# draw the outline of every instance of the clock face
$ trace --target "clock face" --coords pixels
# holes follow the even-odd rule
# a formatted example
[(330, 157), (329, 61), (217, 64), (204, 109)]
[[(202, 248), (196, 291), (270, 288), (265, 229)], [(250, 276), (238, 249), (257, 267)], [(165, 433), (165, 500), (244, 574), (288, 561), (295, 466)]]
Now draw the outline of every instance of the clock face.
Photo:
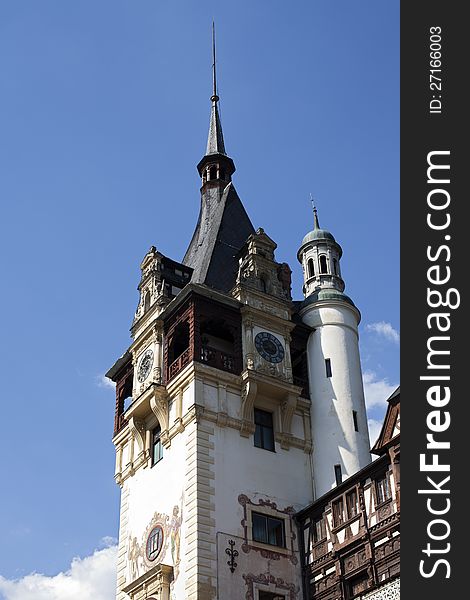
[(259, 332), (255, 338), (255, 346), (259, 354), (267, 361), (273, 363), (278, 363), (282, 361), (284, 357), (284, 349), (279, 339), (270, 333), (266, 332)]
[(152, 349), (147, 349), (142, 356), (139, 363), (138, 368), (138, 378), (139, 382), (143, 382), (147, 378), (150, 373), (153, 363), (154, 357)]

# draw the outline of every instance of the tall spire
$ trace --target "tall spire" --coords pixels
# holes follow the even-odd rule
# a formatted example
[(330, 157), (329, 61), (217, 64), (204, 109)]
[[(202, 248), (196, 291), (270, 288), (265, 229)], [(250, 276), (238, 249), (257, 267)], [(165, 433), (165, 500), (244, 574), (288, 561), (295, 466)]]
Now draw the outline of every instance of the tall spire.
[(216, 54), (215, 31), (215, 24), (213, 21), (212, 26), (212, 46), (213, 62), (212, 66), (213, 76), (213, 92), (211, 98), (212, 105), (211, 110), (211, 114), (209, 132), (206, 151), (206, 155), (215, 154), (226, 154), (222, 130), (218, 108), (219, 97), (217, 93), (216, 64)]
[(235, 171), (234, 161), (226, 154), (218, 110), (219, 97), (217, 93), (215, 27), (213, 22), (212, 29), (212, 72), (213, 80), (211, 101), (212, 105), (209, 133), (206, 153), (197, 165), (198, 172), (201, 178), (201, 205), (198, 221), (191, 241), (183, 259), (183, 264), (193, 268), (191, 282), (205, 285), (226, 292), (230, 291), (235, 285), (239, 267), (238, 251), (242, 248), (248, 237), (255, 232), (254, 228), (232, 183), (232, 176)]
[(220, 99), (217, 94), (216, 73), (216, 54), (215, 31), (215, 24), (213, 20), (212, 25), (212, 48), (213, 62), (212, 66), (213, 72), (213, 94), (211, 98), (212, 102), (216, 102)]
[(317, 210), (316, 206), (313, 207), (314, 217), (314, 229), (320, 229), (318, 217)]
[(314, 215), (314, 230), (316, 229), (320, 229), (317, 211), (317, 209), (314, 203), (314, 199), (311, 193), (310, 196), (310, 200), (312, 207)]

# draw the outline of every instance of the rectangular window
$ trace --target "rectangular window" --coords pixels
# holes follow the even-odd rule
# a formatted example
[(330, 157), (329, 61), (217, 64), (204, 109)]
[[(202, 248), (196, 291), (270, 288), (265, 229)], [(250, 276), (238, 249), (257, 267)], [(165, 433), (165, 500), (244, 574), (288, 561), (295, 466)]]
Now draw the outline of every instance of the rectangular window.
[(273, 417), (272, 413), (255, 408), (254, 411), (255, 426), (254, 443), (256, 447), (272, 451), (275, 451), (274, 440)]
[(358, 514), (358, 499), (356, 490), (352, 490), (346, 494), (346, 504), (347, 516), (349, 520)]
[(161, 440), (161, 427), (157, 426), (153, 431), (152, 436), (152, 466), (159, 462), (163, 457), (163, 452)]
[(259, 590), (258, 600), (285, 600), (285, 596), (284, 595), (280, 595), (276, 593), (268, 592)]
[(343, 499), (342, 497), (332, 503), (333, 523), (334, 527), (340, 526), (344, 521), (344, 506)]
[(391, 493), (389, 481), (386, 472), (383, 476), (376, 480), (377, 503), (380, 504), (391, 498)]
[(320, 519), (313, 523), (313, 542), (316, 543), (326, 538), (326, 531), (325, 522), (323, 518)]
[(285, 547), (285, 539), (284, 520), (259, 513), (252, 512), (253, 540), (263, 543), (281, 547)]
[(334, 466), (335, 475), (336, 485), (340, 485), (342, 482), (342, 471), (341, 466), (342, 465), (338, 464)]
[(332, 376), (331, 359), (327, 358), (329, 359), (325, 359), (325, 363), (326, 375), (327, 378), (331, 378)]
[(346, 587), (347, 591), (347, 598), (351, 599), (363, 593), (368, 589), (369, 585), (368, 583), (369, 579), (367, 574), (363, 573), (349, 580)]
[(357, 433), (359, 431), (358, 424), (357, 415), (357, 411), (352, 410), (354, 411), (352, 411), (353, 416), (354, 428)]

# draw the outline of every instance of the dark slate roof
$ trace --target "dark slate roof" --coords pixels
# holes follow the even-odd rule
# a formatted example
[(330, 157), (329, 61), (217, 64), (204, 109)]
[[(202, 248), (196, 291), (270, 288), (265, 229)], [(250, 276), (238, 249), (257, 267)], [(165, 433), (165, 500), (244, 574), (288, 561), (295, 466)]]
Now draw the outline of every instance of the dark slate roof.
[(232, 183), (228, 183), (219, 201), (219, 190), (216, 188), (205, 190), (202, 196), (200, 213), (194, 234), (183, 260), (183, 264), (192, 268), (194, 272), (190, 282), (204, 284), (226, 293), (235, 285), (238, 269), (238, 260), (236, 256), (246, 240), (255, 230)]
[[(213, 99), (212, 103), (210, 123), (206, 152), (206, 156), (213, 154), (226, 154), (222, 129), (220, 119), (218, 108), (217, 101)], [(217, 98), (215, 95), (213, 98)]]

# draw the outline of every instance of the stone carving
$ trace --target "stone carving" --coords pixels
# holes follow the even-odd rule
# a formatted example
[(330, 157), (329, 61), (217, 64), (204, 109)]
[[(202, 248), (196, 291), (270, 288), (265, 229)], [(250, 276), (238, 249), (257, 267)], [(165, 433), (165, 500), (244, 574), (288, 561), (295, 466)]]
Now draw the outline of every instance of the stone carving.
[(247, 589), (245, 596), (245, 600), (255, 600), (255, 591), (254, 584), (258, 584), (268, 586), (274, 585), (276, 589), (274, 590), (280, 592), (285, 596), (287, 600), (297, 600), (300, 589), (294, 583), (290, 583), (279, 577), (276, 577), (269, 573), (263, 573), (256, 575), (249, 573), (242, 575), (246, 585)]
[(145, 443), (146, 429), (145, 424), (143, 421), (133, 418), (135, 417), (130, 417), (128, 421), (130, 429), (132, 433), (134, 438), (137, 442), (139, 449), (139, 453), (145, 452)]
[(390, 503), (379, 508), (378, 512), (378, 516), (379, 520), (382, 520), (388, 517), (391, 513), (391, 508)]
[(240, 435), (247, 437), (254, 432), (254, 425), (252, 416), (253, 412), (253, 406), (257, 391), (257, 384), (253, 381), (247, 380), (242, 390), (241, 399), (241, 410), (242, 422), (240, 430)]
[(282, 429), (283, 433), (287, 434), (291, 434), (292, 419), (297, 406), (297, 402), (298, 398), (293, 394), (289, 394), (282, 403)]
[(162, 442), (165, 446), (169, 446), (169, 438), (168, 434), (169, 422), (169, 416), (168, 397), (166, 391), (161, 388), (155, 388), (153, 394), (150, 399), (150, 408), (157, 419), (162, 431)]

